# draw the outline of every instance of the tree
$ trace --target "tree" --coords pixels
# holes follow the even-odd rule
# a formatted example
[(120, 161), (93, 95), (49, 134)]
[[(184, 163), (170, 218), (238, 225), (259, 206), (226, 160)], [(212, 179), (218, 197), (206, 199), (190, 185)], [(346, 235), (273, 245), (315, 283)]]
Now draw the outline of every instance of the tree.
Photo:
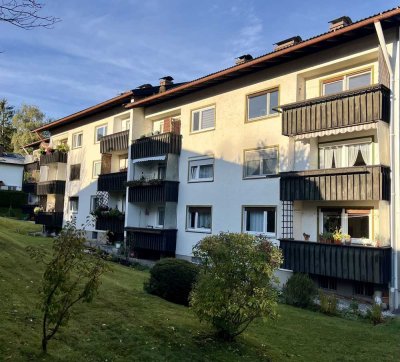
[(20, 152), (22, 146), (34, 142), (38, 140), (38, 136), (31, 131), (41, 126), (45, 123), (45, 115), (38, 107), (31, 105), (27, 105), (23, 104), (21, 108), (17, 110), (17, 111), (12, 119), (12, 123), (15, 131), (11, 139), (11, 144), (13, 148), (14, 152)]
[(281, 251), (263, 236), (253, 236), (248, 234), (230, 233), (222, 233), (218, 235), (210, 236), (203, 239), (193, 248), (194, 257), (198, 259), (201, 266), (201, 271), (190, 297), (190, 305), (201, 321), (206, 321), (212, 324), (220, 337), (230, 340), (243, 332), (254, 319), (261, 317), (275, 318), (276, 314), (275, 309), (277, 297), (277, 292), (273, 285), (275, 280), (274, 273), (281, 263)]
[(0, 20), (24, 29), (28, 30), (39, 27), (50, 28), (56, 23), (61, 20), (53, 16), (47, 16), (39, 14), (45, 5), (35, 0), (0, 0)]
[(105, 272), (109, 270), (109, 266), (99, 253), (87, 253), (85, 246), (85, 231), (76, 229), (73, 223), (68, 223), (54, 240), (53, 245), (53, 255), (49, 262), (45, 262), (45, 255), (42, 250), (32, 247), (28, 247), (27, 250), (32, 258), (45, 264), (45, 269), (42, 280), (40, 305), (43, 313), (42, 330), (42, 350), (47, 353), (47, 344), (54, 336), (58, 331), (61, 326), (66, 325), (70, 316), (72, 307), (79, 302), (91, 303), (98, 290), (100, 283), (100, 278)]
[(14, 107), (8, 104), (8, 100), (4, 98), (0, 100), (0, 143), (4, 146), (6, 151), (11, 151), (10, 146), (11, 142), (11, 138), (13, 130), (12, 123), (12, 118), (14, 114)]

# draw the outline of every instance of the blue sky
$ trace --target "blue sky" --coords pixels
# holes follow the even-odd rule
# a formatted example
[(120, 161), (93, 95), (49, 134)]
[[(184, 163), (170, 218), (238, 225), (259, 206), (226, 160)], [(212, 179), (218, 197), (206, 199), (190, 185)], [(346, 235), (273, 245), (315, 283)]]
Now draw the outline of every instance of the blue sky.
[(303, 39), (325, 32), (328, 27), (328, 21), (343, 15), (349, 15), (354, 21), (397, 6), (400, 2), (361, 0), (312, 1), (284, 0), (277, 1), (235, 0), (225, 1), (141, 0), (40, 0), (47, 3), (43, 12), (63, 19), (52, 29), (23, 30), (4, 23), (0, 24), (0, 98), (6, 97), (12, 105), (18, 106), (23, 103), (37, 105), (51, 118), (56, 119), (70, 114), (145, 83), (157, 84), (161, 76), (172, 75), (176, 82), (191, 80), (233, 65), (235, 56), (248, 53), (255, 57), (270, 52), (275, 42), (299, 34)]

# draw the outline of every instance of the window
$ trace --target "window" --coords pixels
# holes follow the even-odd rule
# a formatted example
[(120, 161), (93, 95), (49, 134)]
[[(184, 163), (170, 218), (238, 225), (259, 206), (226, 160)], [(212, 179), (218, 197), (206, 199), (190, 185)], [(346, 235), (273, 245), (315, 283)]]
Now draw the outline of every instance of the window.
[(71, 181), (75, 180), (79, 180), (80, 178), (80, 176), (81, 164), (70, 165), (70, 176), (69, 180)]
[(69, 200), (69, 208), (70, 212), (75, 213), (79, 212), (78, 211), (79, 205), (79, 197), (70, 197)]
[(82, 132), (80, 133), (73, 134), (72, 139), (72, 149), (82, 147), (83, 139), (83, 134)]
[(91, 212), (95, 211), (98, 207), (100, 203), (100, 197), (95, 195), (93, 195), (92, 197), (91, 195), (90, 204), (90, 210)]
[(159, 227), (163, 227), (164, 226), (165, 212), (165, 207), (160, 207), (158, 208), (157, 219), (157, 224)]
[(166, 178), (166, 165), (164, 164), (160, 164), (158, 167), (158, 179), (163, 180)]
[(212, 224), (211, 207), (194, 207), (190, 206), (187, 210), (187, 231), (207, 232), (207, 233), (211, 232)]
[(347, 75), (336, 78), (332, 80), (328, 80), (323, 83), (323, 95), (335, 94), (346, 90), (350, 90), (358, 88), (367, 86), (371, 84), (371, 71), (364, 72), (355, 74)]
[(372, 145), (373, 147), (372, 139), (361, 139), (339, 144), (340, 143), (322, 144), (319, 145), (319, 151), (320, 169), (347, 167), (371, 165), (372, 163)]
[(92, 177), (94, 178), (98, 178), (98, 177), (101, 173), (101, 161), (94, 161), (93, 164)]
[(154, 122), (153, 123), (153, 133), (164, 133), (164, 120), (159, 120)]
[(128, 155), (126, 154), (124, 155), (119, 156), (119, 168), (120, 172), (125, 171), (128, 169)]
[(262, 233), (271, 236), (276, 236), (276, 209), (273, 207), (245, 207), (244, 210), (243, 225), (243, 229), (245, 232), (258, 234)]
[(272, 148), (261, 149), (255, 150), (245, 151), (244, 158), (244, 177), (246, 178), (257, 177), (272, 174), (276, 174), (278, 171), (278, 147), (270, 147)]
[(370, 243), (373, 239), (372, 234), (372, 209), (343, 209), (321, 209), (320, 214), (320, 230), (324, 233), (331, 233), (340, 228), (344, 234), (350, 235), (351, 243), (358, 244)]
[(252, 120), (256, 119), (270, 115), (276, 114), (278, 112), (274, 109), (278, 106), (278, 90), (274, 90), (263, 93), (249, 96), (248, 97), (248, 106), (247, 104), (248, 110), (247, 119)]
[(214, 177), (214, 158), (202, 158), (204, 159), (189, 160), (189, 182), (204, 181), (213, 181)]
[(205, 108), (198, 110), (192, 112), (192, 126), (191, 128), (192, 132), (196, 132), (204, 130), (213, 129), (215, 126), (215, 107), (213, 106), (211, 107)]
[(97, 240), (98, 236), (98, 232), (93, 231), (92, 234), (92, 239)]
[(101, 139), (102, 138), (107, 135), (107, 125), (103, 125), (101, 126), (97, 126), (95, 129), (95, 143), (99, 143)]
[(121, 130), (124, 131), (129, 130), (130, 128), (130, 118), (125, 119), (121, 120)]

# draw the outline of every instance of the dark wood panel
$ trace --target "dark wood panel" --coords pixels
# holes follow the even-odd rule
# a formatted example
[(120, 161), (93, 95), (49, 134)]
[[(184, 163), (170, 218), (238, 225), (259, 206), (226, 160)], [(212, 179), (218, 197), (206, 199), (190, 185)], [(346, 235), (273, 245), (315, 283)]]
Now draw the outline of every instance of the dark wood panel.
[(98, 180), (98, 185), (97, 190), (99, 191), (118, 192), (124, 192), (126, 189), (127, 173), (128, 172), (124, 171), (122, 172), (103, 174), (99, 175)]
[(177, 202), (178, 198), (179, 182), (171, 181), (158, 181), (156, 184), (152, 184), (132, 185), (132, 183), (127, 183), (129, 187), (129, 197), (128, 195), (129, 202), (138, 202), (136, 203), (144, 202), (159, 203), (170, 202)]
[(52, 152), (54, 153), (42, 155), (40, 157), (40, 165), (45, 165), (58, 162), (63, 163), (67, 163), (68, 155), (67, 153), (56, 151)]
[(58, 194), (65, 194), (65, 186), (66, 182), (64, 181), (48, 181), (46, 182), (39, 182), (37, 185), (37, 195)]
[(174, 133), (165, 133), (163, 134), (155, 135), (150, 137), (146, 137), (135, 140), (131, 146), (131, 158), (134, 159), (150, 157), (164, 155), (169, 153), (176, 154), (180, 154), (181, 150), (181, 142), (182, 136)]
[(96, 229), (99, 230), (105, 230), (120, 234), (124, 232), (124, 222), (125, 218), (124, 215), (123, 215), (116, 217), (111, 217), (107, 215), (101, 215), (96, 218)]
[(284, 260), (282, 266), (285, 269), (292, 270), (295, 272), (333, 277), (348, 280), (367, 282), (377, 284), (386, 284), (390, 282), (391, 278), (391, 247), (380, 248), (326, 244), (311, 242), (281, 239), (280, 244)]
[(100, 152), (103, 153), (108, 153), (114, 151), (128, 150), (129, 144), (129, 130), (125, 130), (127, 131), (124, 131), (105, 136), (101, 139), (100, 144)]
[(145, 250), (161, 252), (169, 253), (175, 255), (176, 245), (176, 239), (177, 229), (165, 229), (131, 228), (126, 228), (127, 232), (127, 240), (132, 250)]
[(367, 200), (372, 201), (385, 200), (390, 201), (390, 171), (388, 167), (378, 165), (374, 166), (369, 166), (333, 169), (324, 169), (296, 172), (280, 173), (280, 199), (283, 201), (308, 200), (317, 201), (321, 200), (324, 201), (356, 201)]
[(282, 106), (283, 115), (282, 120), (282, 134), (289, 136), (314, 132), (330, 129), (375, 122), (381, 120), (389, 123), (390, 92), (388, 88), (381, 84), (339, 93), (338, 94), (315, 98)]
[(63, 213), (61, 212), (40, 212), (35, 215), (35, 222), (36, 224), (40, 224), (51, 227), (57, 227), (61, 228), (62, 227), (63, 219)]

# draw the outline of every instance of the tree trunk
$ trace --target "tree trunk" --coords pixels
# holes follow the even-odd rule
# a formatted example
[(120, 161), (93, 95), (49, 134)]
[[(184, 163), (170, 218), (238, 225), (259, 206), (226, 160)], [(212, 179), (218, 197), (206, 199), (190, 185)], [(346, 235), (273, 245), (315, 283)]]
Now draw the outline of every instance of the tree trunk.
[(42, 351), (45, 353), (47, 353), (47, 345), (48, 341), (46, 337), (43, 337), (42, 340)]

